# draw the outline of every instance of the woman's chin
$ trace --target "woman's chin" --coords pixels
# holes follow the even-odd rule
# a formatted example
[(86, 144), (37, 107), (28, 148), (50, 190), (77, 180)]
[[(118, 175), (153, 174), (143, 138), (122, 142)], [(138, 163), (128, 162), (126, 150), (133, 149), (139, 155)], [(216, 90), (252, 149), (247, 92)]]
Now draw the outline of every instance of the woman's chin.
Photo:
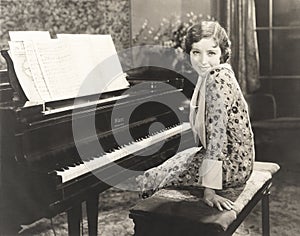
[(198, 75), (201, 76), (205, 76), (205, 74), (206, 74), (208, 70), (197, 70)]

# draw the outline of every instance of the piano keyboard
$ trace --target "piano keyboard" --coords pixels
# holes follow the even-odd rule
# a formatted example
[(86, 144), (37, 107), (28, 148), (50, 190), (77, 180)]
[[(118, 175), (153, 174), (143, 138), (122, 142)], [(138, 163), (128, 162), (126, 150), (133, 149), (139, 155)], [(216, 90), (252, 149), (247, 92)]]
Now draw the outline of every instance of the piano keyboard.
[(104, 166), (127, 156), (131, 154), (137, 153), (137, 152), (142, 150), (146, 147), (153, 145), (161, 141), (181, 133), (190, 129), (190, 125), (187, 121), (183, 123), (175, 126), (169, 127), (151, 135), (137, 140), (129, 144), (120, 147), (116, 149), (109, 153), (107, 153), (102, 156), (96, 157), (89, 161), (83, 162), (84, 163), (73, 167), (67, 167), (69, 169), (56, 171), (57, 175), (61, 176), (62, 180), (62, 183), (65, 183)]

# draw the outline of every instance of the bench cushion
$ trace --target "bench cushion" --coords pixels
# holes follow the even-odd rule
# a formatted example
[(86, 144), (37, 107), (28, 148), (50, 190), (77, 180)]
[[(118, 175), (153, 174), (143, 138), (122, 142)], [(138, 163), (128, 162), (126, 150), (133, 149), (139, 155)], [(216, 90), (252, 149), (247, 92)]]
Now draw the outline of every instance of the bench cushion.
[(208, 207), (202, 200), (203, 194), (203, 188), (187, 187), (172, 189), (163, 189), (158, 191), (151, 197), (141, 201), (131, 209), (130, 217), (135, 220), (137, 217), (148, 218), (152, 223), (158, 219), (162, 222), (172, 222), (176, 224), (183, 222), (190, 224), (203, 229), (206, 228), (213, 228), (218, 231), (226, 231), (230, 224), (236, 219), (238, 215), (252, 199), (256, 193), (262, 189), (264, 185), (268, 183), (272, 179), (272, 175), (279, 170), (279, 166), (274, 163), (269, 163), (255, 162), (253, 172), (245, 186), (238, 188), (232, 188), (220, 191), (217, 192), (223, 196), (230, 199), (235, 202), (233, 209), (229, 211), (225, 210), (221, 212), (215, 208)]

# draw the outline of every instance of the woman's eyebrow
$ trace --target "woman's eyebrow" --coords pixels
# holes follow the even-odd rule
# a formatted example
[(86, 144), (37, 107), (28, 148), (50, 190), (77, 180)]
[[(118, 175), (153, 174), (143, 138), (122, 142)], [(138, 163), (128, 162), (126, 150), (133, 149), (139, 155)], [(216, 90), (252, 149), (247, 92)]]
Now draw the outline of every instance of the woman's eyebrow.
[(213, 47), (212, 45), (213, 48), (217, 48), (219, 45), (216, 43)]

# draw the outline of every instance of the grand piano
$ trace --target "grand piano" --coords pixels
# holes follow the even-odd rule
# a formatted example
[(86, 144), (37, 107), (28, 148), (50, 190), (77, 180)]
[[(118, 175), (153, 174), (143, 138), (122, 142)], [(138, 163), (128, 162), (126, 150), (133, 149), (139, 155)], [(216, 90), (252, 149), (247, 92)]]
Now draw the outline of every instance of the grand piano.
[[(80, 223), (82, 215), (82, 203), (86, 201), (89, 235), (97, 235), (98, 197), (100, 193), (134, 175), (162, 163), (180, 150), (194, 145), (193, 139), (189, 125), (186, 121), (182, 100), (179, 96), (182, 92), (182, 80), (174, 78), (166, 80), (159, 78), (148, 80), (128, 77), (131, 87), (140, 84), (138, 91), (127, 89), (96, 95), (82, 97), (80, 105), (74, 105), (75, 98), (41, 104), (27, 105), (27, 98), (20, 85), (11, 58), (6, 50), (0, 51), (7, 63), (8, 71), (1, 71), (0, 90), (0, 201), (0, 236), (19, 231), (21, 224), (29, 224), (43, 217), (50, 218), (62, 212), (67, 212), (68, 218), (68, 229), (69, 235), (80, 235)], [(79, 134), (75, 140), (73, 130), (74, 123), (82, 125), (94, 118), (94, 130), (84, 129)], [(158, 101), (172, 101), (172, 108)], [(94, 148), (101, 144), (101, 148)], [(115, 113), (122, 114), (116, 117)], [(128, 118), (128, 111), (131, 111)]]

